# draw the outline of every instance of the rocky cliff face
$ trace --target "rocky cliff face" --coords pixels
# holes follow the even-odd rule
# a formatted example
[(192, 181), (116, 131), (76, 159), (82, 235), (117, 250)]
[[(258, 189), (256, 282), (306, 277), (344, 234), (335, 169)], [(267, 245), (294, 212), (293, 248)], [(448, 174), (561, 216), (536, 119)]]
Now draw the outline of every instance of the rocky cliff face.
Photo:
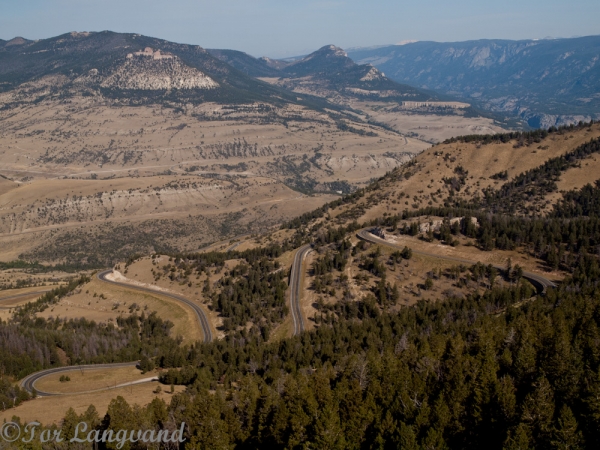
[(197, 45), (180, 44), (136, 34), (116, 33), (106, 31), (97, 33), (68, 33), (52, 38), (35, 41), (16, 39), (10, 42), (0, 40), (0, 93), (11, 93), (17, 102), (25, 94), (30, 101), (40, 101), (50, 95), (62, 98), (79, 95), (90, 96), (100, 96), (126, 104), (140, 104), (161, 103), (167, 105), (210, 102), (223, 104), (263, 102), (276, 105), (293, 104), (310, 104), (312, 108), (317, 104), (325, 103), (306, 96), (288, 92), (255, 79), (237, 70), (216, 58)]
[(187, 66), (177, 57), (147, 48), (145, 52), (139, 52), (127, 55), (127, 59), (111, 73), (101, 81), (100, 86), (128, 90), (160, 90), (183, 89), (214, 89), (219, 87), (218, 83), (197, 69)]
[(361, 64), (369, 63), (386, 73), (388, 77), (398, 82), (462, 98), (487, 110), (507, 112), (525, 118), (532, 127), (556, 125), (599, 117), (600, 109), (600, 35), (579, 38), (517, 41), (495, 40), (484, 40), (452, 43), (420, 42), (369, 49), (356, 49), (348, 52), (351, 58)]

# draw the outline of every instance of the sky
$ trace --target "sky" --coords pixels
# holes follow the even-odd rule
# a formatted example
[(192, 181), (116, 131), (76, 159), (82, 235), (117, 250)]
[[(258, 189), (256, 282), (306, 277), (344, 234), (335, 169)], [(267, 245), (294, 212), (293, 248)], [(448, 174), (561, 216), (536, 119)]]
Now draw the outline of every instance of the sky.
[(464, 0), (459, 2), (447, 0), (306, 0), (96, 0), (0, 0), (0, 39), (8, 40), (16, 36), (34, 39), (48, 38), (72, 31), (112, 31), (138, 33), (177, 42), (198, 45), (207, 48), (224, 48), (244, 51), (254, 56), (266, 56), (277, 58), (307, 54), (329, 43), (347, 48), (394, 44), (409, 40), (458, 41), (477, 39), (530, 39), (550, 37), (568, 37), (600, 34), (600, 0), (580, 0), (576, 5), (560, 0)]

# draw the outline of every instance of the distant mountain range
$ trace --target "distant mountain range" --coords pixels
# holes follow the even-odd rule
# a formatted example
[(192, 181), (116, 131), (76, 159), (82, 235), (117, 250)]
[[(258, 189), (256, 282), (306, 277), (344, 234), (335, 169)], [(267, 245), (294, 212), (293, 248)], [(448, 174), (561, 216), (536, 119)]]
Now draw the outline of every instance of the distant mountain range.
[[(53, 96), (86, 95), (98, 94), (130, 104), (139, 104), (156, 102), (191, 103), (211, 101), (221, 103), (236, 103), (263, 102), (280, 105), (288, 103), (305, 105), (316, 108), (324, 108), (329, 104), (319, 98), (290, 92), (259, 80), (240, 71), (216, 58), (199, 46), (180, 44), (136, 34), (117, 33), (105, 31), (94, 33), (68, 33), (57, 37), (35, 41), (19, 38), (0, 42), (0, 92), (10, 91), (20, 86), (27, 86), (29, 95), (37, 95), (40, 99)], [(34, 81), (39, 83), (32, 87), (27, 85)]]
[(346, 98), (374, 99), (388, 101), (423, 101), (439, 99), (437, 94), (392, 81), (371, 64), (357, 64), (340, 48), (330, 44), (304, 57), (293, 60), (275, 60), (264, 57), (256, 58), (238, 51), (209, 49), (209, 53), (248, 75), (261, 78), (279, 78), (276, 84), (296, 92), (305, 92), (333, 99)]
[[(228, 64), (249, 76), (254, 77), (272, 77), (280, 75), (279, 67), (284, 67), (288, 64), (282, 61), (281, 61), (278, 68), (276, 64), (271, 65), (271, 59), (265, 57), (261, 58), (256, 58), (244, 52), (233, 50), (207, 49), (209, 53), (223, 62)], [(278, 60), (272, 60), (277, 64)]]
[(282, 60), (256, 58), (239, 51), (209, 49), (133, 34), (106, 32), (70, 33), (52, 38), (34, 41), (18, 37), (8, 41), (0, 40), (0, 94), (21, 87), (27, 91), (20, 98), (38, 99), (79, 95), (101, 95), (130, 105), (160, 102), (171, 104), (214, 102), (224, 104), (262, 102), (275, 105), (297, 104), (316, 109), (339, 108), (350, 100), (404, 101), (463, 100), (476, 106), (470, 113), (478, 115), (482, 110), (522, 119), (535, 128), (600, 118), (600, 36), (534, 41), (483, 40), (454, 43), (419, 42), (365, 49), (353, 49), (347, 53), (339, 47), (328, 45), (307, 56)]
[(366, 49), (354, 49), (348, 52), (348, 56), (360, 64), (372, 64), (394, 81), (464, 99), (484, 109), (517, 115), (527, 120), (531, 127), (542, 127), (580, 120), (600, 117), (600, 35), (580, 38), (518, 41), (498, 40), (482, 40), (452, 43), (420, 42)]

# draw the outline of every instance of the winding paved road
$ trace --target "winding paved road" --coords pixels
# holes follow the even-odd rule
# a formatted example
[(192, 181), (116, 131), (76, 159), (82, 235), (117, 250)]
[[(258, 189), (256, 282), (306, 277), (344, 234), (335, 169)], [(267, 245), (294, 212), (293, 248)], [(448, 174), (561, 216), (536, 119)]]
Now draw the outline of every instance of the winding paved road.
[(130, 289), (141, 291), (168, 297), (183, 303), (192, 308), (195, 313), (203, 331), (204, 342), (208, 343), (212, 341), (213, 338), (212, 333), (208, 319), (204, 311), (199, 305), (184, 297), (179, 295), (167, 292), (120, 282), (113, 281), (106, 278), (108, 274), (112, 273), (112, 270), (106, 270), (97, 274), (98, 279), (102, 281)]
[[(154, 377), (138, 380), (105, 388), (81, 392), (69, 393), (55, 393), (40, 391), (35, 388), (35, 383), (40, 379), (48, 375), (57, 373), (68, 372), (75, 370), (93, 370), (137, 366), (138, 362), (132, 362), (109, 364), (102, 364), (78, 366), (69, 366), (53, 368), (37, 372), (29, 375), (22, 380), (19, 384), (31, 394), (35, 389), (38, 396), (42, 397), (47, 396), (52, 396), (78, 394), (96, 392), (158, 380)], [(106, 270), (97, 274), (99, 280), (126, 288), (169, 297), (185, 304), (191, 307), (195, 313), (201, 326), (205, 342), (212, 342), (212, 334), (208, 320), (202, 308), (193, 302), (179, 295), (152, 289), (114, 281), (105, 278), (113, 270)], [(13, 299), (21, 296), (8, 297)]]
[(81, 365), (60, 367), (48, 369), (31, 374), (24, 378), (20, 383), (21, 387), (31, 393), (35, 390), (38, 397), (69, 395), (73, 395), (103, 391), (131, 385), (149, 382), (158, 380), (156, 377), (147, 378), (104, 388), (97, 389), (86, 391), (67, 393), (56, 393), (40, 391), (35, 388), (36, 382), (47, 375), (78, 370), (88, 370), (109, 369), (127, 367), (133, 367), (137, 366), (138, 362), (128, 362), (126, 363), (103, 364), (89, 365)]
[[(212, 342), (212, 334), (208, 320), (203, 310), (195, 303), (179, 295), (124, 283), (109, 280), (105, 277), (113, 270), (107, 270), (96, 274), (100, 281), (118, 285), (119, 286), (140, 291), (169, 297), (185, 304), (191, 307), (195, 313), (201, 326), (205, 342)], [(20, 385), (30, 393), (34, 391), (36, 382), (40, 379), (51, 374), (83, 369), (88, 370), (106, 369), (115, 368), (137, 366), (138, 362), (127, 362), (125, 363), (88, 365), (80, 366), (69, 366), (53, 368), (31, 374), (21, 380)], [(144, 379), (105, 388), (82, 392), (72, 393), (76, 394), (96, 392), (126, 386), (148, 382), (155, 381), (156, 377)], [(36, 390), (38, 396), (45, 396), (68, 395), (70, 393), (53, 393)], [(8, 297), (12, 299), (20, 296)]]
[(305, 328), (300, 306), (300, 301), (302, 290), (302, 273), (303, 261), (306, 255), (312, 248), (312, 244), (306, 244), (298, 249), (295, 254), (290, 276), (290, 308), (292, 315), (294, 327), (294, 331), (293, 335), (299, 335)]
[[(555, 288), (556, 284), (540, 275), (529, 272), (523, 272), (523, 277), (536, 287), (538, 293), (542, 295), (546, 292), (547, 288)], [(372, 243), (384, 245), (393, 248), (402, 250), (404, 246), (394, 244), (378, 237), (370, 233), (370, 229), (363, 229), (356, 234), (359, 238)], [(440, 255), (416, 250), (412, 249), (412, 253), (468, 264), (477, 264), (477, 261), (473, 261), (461, 258)], [(503, 270), (506, 268), (496, 265), (492, 265), (497, 269)]]

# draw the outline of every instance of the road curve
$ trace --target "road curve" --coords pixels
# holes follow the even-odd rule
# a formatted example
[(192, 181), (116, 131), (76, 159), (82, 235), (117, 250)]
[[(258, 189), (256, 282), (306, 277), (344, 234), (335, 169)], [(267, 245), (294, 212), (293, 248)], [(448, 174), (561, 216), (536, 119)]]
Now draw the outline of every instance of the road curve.
[(108, 369), (126, 367), (134, 367), (138, 365), (138, 361), (132, 362), (108, 364), (82, 365), (60, 367), (44, 370), (28, 375), (20, 382), (20, 386), (31, 393), (35, 390), (38, 397), (56, 396), (67, 395), (72, 395), (102, 391), (144, 382), (156, 381), (155, 377), (122, 384), (114, 386), (87, 391), (68, 393), (55, 393), (40, 391), (35, 388), (35, 383), (40, 379), (51, 374), (66, 372), (70, 372), (76, 370), (89, 370)]
[(298, 335), (305, 330), (304, 321), (301, 312), (300, 305), (300, 301), (302, 289), (302, 264), (306, 255), (312, 248), (312, 244), (306, 244), (298, 249), (295, 254), (293, 263), (291, 268), (290, 281), (290, 310), (291, 310), (294, 327), (294, 331), (293, 336)]
[[(48, 292), (50, 292), (51, 291), (47, 289), (47, 290), (38, 291), (34, 291), (11, 296), (7, 297), (0, 298), (0, 305), (5, 301), (10, 300), (15, 300), (21, 298), (25, 298), (40, 295), (42, 295)], [(14, 306), (0, 306), (0, 310), (1, 309), (13, 309), (16, 307)]]
[[(540, 275), (529, 272), (523, 272), (523, 278), (527, 279), (537, 289), (539, 294), (543, 295), (548, 288), (555, 288), (556, 284)], [(386, 241), (370, 233), (370, 229), (364, 229), (357, 232), (357, 237), (364, 240), (375, 244), (379, 244), (402, 250), (404, 247)], [(440, 255), (416, 250), (412, 249), (412, 253), (468, 264), (477, 264), (477, 261), (473, 261), (461, 258)], [(496, 265), (491, 265), (497, 269), (504, 270), (504, 267)]]
[(97, 274), (97, 278), (102, 281), (130, 289), (141, 291), (168, 297), (183, 303), (192, 308), (195, 313), (203, 331), (204, 342), (207, 343), (211, 342), (213, 338), (212, 333), (208, 319), (205, 313), (201, 307), (195, 303), (184, 297), (179, 295), (163, 291), (137, 286), (130, 284), (113, 281), (106, 278), (107, 274), (112, 273), (112, 270), (106, 270)]

